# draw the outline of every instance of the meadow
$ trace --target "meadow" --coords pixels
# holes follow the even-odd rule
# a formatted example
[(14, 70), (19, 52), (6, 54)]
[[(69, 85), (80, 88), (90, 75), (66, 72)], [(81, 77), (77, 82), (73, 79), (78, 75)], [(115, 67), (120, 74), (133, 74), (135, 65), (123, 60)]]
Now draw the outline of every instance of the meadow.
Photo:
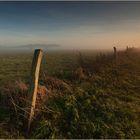
[(38, 88), (38, 100), (36, 110), (36, 115), (32, 124), (31, 132), (27, 134), (24, 127), (24, 117), (23, 113), (24, 109), (24, 100), (28, 93), (30, 74), (33, 53), (0, 54), (0, 59), (0, 134), (0, 138), (75, 138), (113, 138), (111, 139), (120, 138), (140, 138), (140, 83), (140, 49), (130, 49), (118, 52), (117, 58), (114, 58), (113, 51), (100, 53), (95, 51), (56, 51), (44, 52), (39, 79), (40, 91)]

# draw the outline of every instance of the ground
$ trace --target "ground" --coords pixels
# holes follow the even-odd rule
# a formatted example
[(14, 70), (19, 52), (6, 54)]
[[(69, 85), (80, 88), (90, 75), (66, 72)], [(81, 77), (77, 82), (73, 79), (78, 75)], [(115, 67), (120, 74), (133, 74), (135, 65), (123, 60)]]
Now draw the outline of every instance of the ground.
[(0, 137), (3, 138), (140, 138), (140, 120), (139, 116), (140, 112), (140, 53), (138, 49), (131, 49), (128, 51), (122, 51), (118, 53), (117, 58), (114, 58), (113, 53), (109, 52), (104, 52), (103, 54), (96, 52), (90, 52), (86, 51), (80, 52), (45, 52), (42, 63), (41, 68), (39, 84), (47, 89), (42, 101), (41, 97), (38, 99), (36, 115), (32, 124), (31, 132), (27, 134), (25, 130), (23, 120), (24, 102), (21, 97), (26, 97), (28, 93), (32, 55), (29, 53), (6, 54), (1, 55), (0, 75), (0, 97), (1, 101), (0, 116)]

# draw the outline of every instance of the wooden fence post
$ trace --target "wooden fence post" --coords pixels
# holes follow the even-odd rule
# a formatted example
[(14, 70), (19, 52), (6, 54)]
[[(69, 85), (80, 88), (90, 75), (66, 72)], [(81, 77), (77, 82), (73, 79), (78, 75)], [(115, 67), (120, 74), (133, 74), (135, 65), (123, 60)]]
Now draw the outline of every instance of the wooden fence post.
[(129, 47), (127, 45), (126, 47), (126, 51), (128, 51)]
[(117, 55), (117, 51), (116, 47), (113, 47), (114, 51), (114, 57), (116, 60)]
[(34, 53), (33, 59), (32, 61), (31, 76), (30, 86), (28, 98), (29, 103), (31, 101), (30, 105), (28, 106), (29, 108), (29, 114), (27, 115), (28, 119), (28, 131), (30, 130), (30, 126), (34, 116), (35, 107), (37, 94), (38, 82), (39, 78), (39, 74), (41, 62), (43, 53), (41, 49), (36, 49)]

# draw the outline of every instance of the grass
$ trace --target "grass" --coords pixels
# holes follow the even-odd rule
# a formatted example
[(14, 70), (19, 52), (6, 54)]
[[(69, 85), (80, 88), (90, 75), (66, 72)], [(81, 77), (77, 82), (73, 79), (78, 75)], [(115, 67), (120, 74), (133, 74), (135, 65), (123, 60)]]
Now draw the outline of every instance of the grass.
[[(48, 89), (47, 95), (42, 95), (44, 100), (40, 99), (37, 105), (37, 114), (32, 124), (32, 128), (30, 134), (27, 135), (23, 128), (23, 118), (22, 113), (23, 101), (18, 99), (28, 92), (20, 89), (22, 88), (13, 82), (14, 81), (21, 80), (28, 85), (31, 61), (32, 55), (28, 54), (2, 56), (0, 70), (1, 72), (0, 77), (1, 97), (11, 94), (17, 106), (15, 110), (11, 104), (10, 111), (0, 109), (2, 115), (0, 115), (1, 124), (0, 135), (1, 138), (70, 138), (113, 138), (111, 139), (120, 138), (140, 138), (140, 119), (139, 117), (140, 109), (139, 105), (140, 101), (140, 53), (138, 50), (132, 50), (127, 52), (120, 52), (116, 61), (112, 58), (111, 54), (107, 54), (104, 56), (99, 56), (97, 61), (95, 52), (82, 52), (82, 54), (70, 52), (52, 52), (45, 54), (43, 60), (41, 68), (40, 80), (39, 83)], [(8, 82), (10, 91), (5, 90)]]

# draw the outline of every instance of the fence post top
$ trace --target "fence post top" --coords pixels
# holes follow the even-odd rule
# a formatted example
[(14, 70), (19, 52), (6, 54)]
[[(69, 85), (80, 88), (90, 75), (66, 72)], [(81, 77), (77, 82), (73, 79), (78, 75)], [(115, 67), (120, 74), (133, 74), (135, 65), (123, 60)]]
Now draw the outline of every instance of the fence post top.
[(35, 49), (35, 52), (41, 51), (42, 52), (44, 51), (41, 49)]

